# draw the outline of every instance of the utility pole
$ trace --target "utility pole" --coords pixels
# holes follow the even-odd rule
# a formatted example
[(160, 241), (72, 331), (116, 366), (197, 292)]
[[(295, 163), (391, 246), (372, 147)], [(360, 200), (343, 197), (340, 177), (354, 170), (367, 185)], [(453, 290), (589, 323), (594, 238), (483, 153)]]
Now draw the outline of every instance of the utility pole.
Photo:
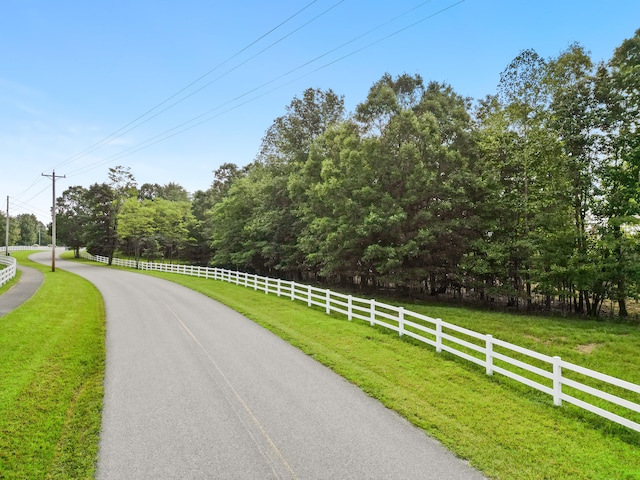
[(55, 184), (56, 178), (66, 178), (66, 175), (60, 176), (55, 176), (55, 170), (53, 170), (52, 175), (48, 175), (44, 174), (41, 175), (52, 179), (52, 199), (53, 197), (52, 206), (52, 272), (55, 272), (55, 261), (56, 239), (56, 203)]
[(9, 196), (7, 196), (6, 218), (6, 229), (5, 242), (6, 250), (5, 255), (9, 257), (9, 251), (8, 247), (9, 239), (9, 229), (10, 225), (9, 218)]

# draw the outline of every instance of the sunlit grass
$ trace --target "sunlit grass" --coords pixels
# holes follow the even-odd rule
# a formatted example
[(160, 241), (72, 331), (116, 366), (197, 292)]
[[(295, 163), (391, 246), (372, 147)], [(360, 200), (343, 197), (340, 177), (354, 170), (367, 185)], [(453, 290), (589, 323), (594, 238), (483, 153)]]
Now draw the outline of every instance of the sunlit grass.
[(45, 276), (43, 285), (30, 299), (17, 309), (0, 318), (0, 478), (58, 478), (62, 479), (90, 478), (94, 476), (101, 420), (105, 353), (104, 346), (104, 309), (101, 296), (94, 286), (80, 277), (61, 270), (51, 273), (50, 268), (31, 262), (26, 258), (31, 252), (15, 252), (20, 264), (41, 270)]
[[(224, 303), (267, 328), (332, 369), (445, 444), (450, 449), (492, 478), (513, 479), (640, 479), (640, 435), (592, 415), (580, 415), (565, 407), (554, 407), (549, 397), (506, 380), (484, 375), (483, 369), (451, 355), (435, 353), (432, 348), (407, 339), (400, 339), (392, 332), (311, 309), (299, 303), (226, 283), (173, 274), (145, 272), (182, 284)], [(551, 345), (551, 355), (559, 352), (582, 359), (583, 354), (575, 348), (591, 338), (614, 343), (612, 351), (603, 355), (596, 362), (605, 370), (618, 371), (617, 362), (636, 365), (640, 361), (636, 352), (632, 359), (616, 359), (616, 352), (629, 352), (638, 341), (638, 332), (629, 326), (571, 322), (555, 319), (540, 319), (531, 326), (524, 317), (487, 313), (478, 316), (473, 311), (449, 308), (427, 314), (480, 331), (492, 331), (501, 338), (521, 344), (523, 339), (532, 344)]]

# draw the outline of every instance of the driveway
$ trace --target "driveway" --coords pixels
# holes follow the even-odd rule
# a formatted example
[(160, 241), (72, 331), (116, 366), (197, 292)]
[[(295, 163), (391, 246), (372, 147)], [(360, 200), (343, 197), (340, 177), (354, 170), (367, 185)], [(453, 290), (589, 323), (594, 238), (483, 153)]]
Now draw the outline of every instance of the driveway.
[(56, 266), (82, 276), (94, 284), (103, 295), (107, 314), (107, 356), (104, 407), (97, 478), (102, 479), (386, 479), (479, 479), (483, 476), (414, 426), (324, 366), (240, 314), (196, 292), (167, 281), (127, 271), (61, 261)]

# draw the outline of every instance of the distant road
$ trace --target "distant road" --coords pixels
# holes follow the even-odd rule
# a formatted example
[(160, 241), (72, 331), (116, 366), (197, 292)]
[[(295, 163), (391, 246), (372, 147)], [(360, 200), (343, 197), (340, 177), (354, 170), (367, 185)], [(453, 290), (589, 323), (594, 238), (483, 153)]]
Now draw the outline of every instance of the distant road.
[[(484, 477), (412, 425), (319, 363), (246, 318), (203, 295), (167, 281), (135, 273), (60, 261), (57, 266), (90, 280), (103, 294), (107, 315), (107, 359), (103, 421), (97, 478), (102, 479), (347, 479), (480, 479)], [(31, 257), (47, 263), (47, 252)]]

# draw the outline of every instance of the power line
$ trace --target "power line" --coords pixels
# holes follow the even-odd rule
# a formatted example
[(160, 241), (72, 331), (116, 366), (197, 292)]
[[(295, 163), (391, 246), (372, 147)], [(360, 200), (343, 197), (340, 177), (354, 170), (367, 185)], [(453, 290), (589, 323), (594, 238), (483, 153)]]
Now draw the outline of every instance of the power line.
[(39, 182), (42, 180), (42, 177), (37, 177), (31, 184), (31, 185), (21, 192), (21, 193), (14, 197), (11, 197), (14, 199), (22, 197), (28, 191), (32, 188)]
[(426, 0), (418, 5), (350, 40), (288, 71), (209, 110), (141, 142), (113, 155), (76, 170), (69, 172), (69, 176), (80, 174), (116, 160), (125, 157), (176, 136), (211, 120), (265, 96), (281, 88), (346, 59), (376, 45), (436, 16), (441, 14), (464, 2), (466, 0), (459, 0), (435, 12), (363, 46), (352, 51), (317, 68), (239, 104), (210, 117), (206, 116), (265, 87), (272, 84), (285, 77), (290, 75), (340, 49), (345, 47), (421, 7), (432, 0)]
[[(78, 153), (55, 165), (52, 170), (83, 157), (114, 140), (156, 117), (162, 113), (185, 100), (213, 83), (218, 79), (236, 69), (238, 66), (202, 87), (178, 100), (159, 112), (143, 121), (139, 121), (181, 94), (246, 51), (277, 30), (289, 22), (316, 3), (319, 0), (313, 0), (263, 34), (211, 69), (168, 97), (107, 136), (96, 142)], [(35, 179), (32, 184), (20, 193), (16, 198), (20, 198), (35, 186), (42, 178), (41, 176)], [(318, 18), (345, 0), (341, 0), (321, 14), (315, 17), (312, 21)], [(278, 43), (292, 34), (292, 32), (260, 52), (262, 53)], [(44, 190), (31, 197), (30, 201), (44, 191)], [(256, 57), (258, 55), (253, 55), (251, 59)]]
[(269, 45), (265, 48), (226, 71), (217, 77), (169, 105), (152, 116), (148, 118), (129, 129), (128, 129), (117, 136), (119, 137), (131, 131), (141, 125), (153, 119), (180, 103), (191, 97), (239, 68), (270, 49), (295, 33), (319, 18), (335, 8), (346, 0), (340, 0), (324, 11), (299, 27)]
[[(169, 139), (234, 110), (265, 96), (283, 87), (346, 59), (407, 30), (464, 2), (465, 0), (455, 2), (442, 9), (435, 12), (363, 46), (320, 66), (315, 69), (253, 97), (215, 114), (211, 114), (285, 77), (290, 75), (319, 60), (345, 47), (431, 2), (427, 0), (406, 11), (351, 39), (304, 63), (299, 66), (237, 96), (207, 111), (173, 127), (140, 143), (108, 157), (70, 172), (68, 172), (69, 176), (80, 174), (116, 160), (125, 157)], [(176, 94), (153, 108), (157, 108), (172, 98), (175, 98)], [(45, 188), (29, 200), (31, 200), (43, 192)], [(323, 13), (337, 6), (335, 5)]]
[[(13, 202), (17, 202), (23, 206), (23, 208), (28, 209), (32, 209), (36, 212), (43, 212), (45, 211), (35, 208), (28, 204), (30, 202), (45, 191), (46, 190), (48, 190), (49, 186), (47, 185), (41, 190), (26, 201), (20, 201), (19, 202), (18, 197), (10, 197), (15, 201)], [(46, 212), (47, 216), (50, 212)]]
[[(166, 108), (144, 121), (136, 124), (140, 120), (178, 96), (247, 50), (290, 21), (317, 2), (319, 0), (313, 0), (277, 25), (226, 59), (179, 90), (134, 119), (107, 136), (73, 156), (54, 166), (56, 168), (67, 164), (74, 160), (81, 158), (94, 151), (114, 139), (118, 138), (159, 115), (169, 109), (185, 100), (220, 78), (220, 77), (173, 103)], [(277, 43), (275, 43), (260, 52), (261, 53)], [(126, 129), (131, 126), (132, 128)]]

